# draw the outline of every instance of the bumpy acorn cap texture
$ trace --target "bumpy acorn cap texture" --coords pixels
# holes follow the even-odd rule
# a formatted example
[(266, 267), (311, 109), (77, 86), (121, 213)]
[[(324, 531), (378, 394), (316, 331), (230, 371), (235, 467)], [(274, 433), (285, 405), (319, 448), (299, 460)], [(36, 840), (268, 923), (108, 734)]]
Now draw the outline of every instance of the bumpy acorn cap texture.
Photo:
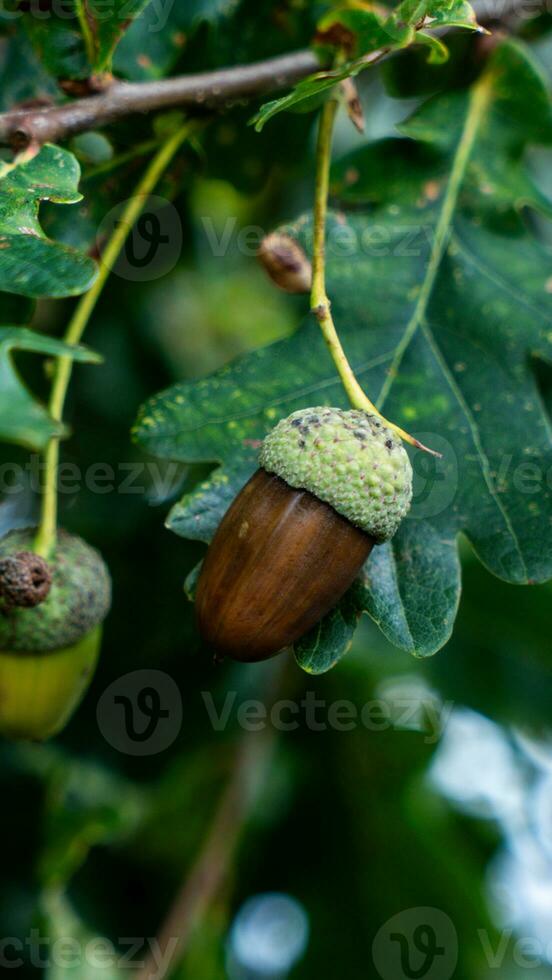
[(412, 496), (412, 468), (407, 454), (402, 444), (378, 417), (361, 411), (319, 407), (298, 411), (278, 423), (265, 438), (260, 453), (260, 464), (266, 471), (276, 474), (292, 487), (306, 489), (380, 543), (391, 538), (409, 509)]
[[(100, 554), (80, 538), (62, 530), (58, 532), (56, 550), (48, 562), (52, 576), (51, 588), (45, 601), (31, 609), (0, 608), (0, 651), (25, 652), (46, 652), (70, 646), (103, 621), (109, 610), (111, 602), (111, 582), (108, 570)], [(14, 530), (0, 540), (0, 559), (24, 551), (32, 551), (36, 529)]]

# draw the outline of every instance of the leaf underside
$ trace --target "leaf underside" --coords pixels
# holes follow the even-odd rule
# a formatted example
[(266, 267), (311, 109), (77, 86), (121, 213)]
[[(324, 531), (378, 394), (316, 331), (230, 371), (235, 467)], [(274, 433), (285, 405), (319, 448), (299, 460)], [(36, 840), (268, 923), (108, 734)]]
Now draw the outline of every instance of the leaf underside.
[[(411, 512), (392, 542), (373, 550), (361, 583), (299, 648), (299, 660), (308, 670), (327, 669), (348, 646), (355, 616), (366, 610), (394, 644), (420, 657), (435, 653), (451, 635), (461, 587), (456, 538), (463, 532), (487, 569), (504, 580), (522, 584), (552, 577), (552, 433), (532, 369), (532, 358), (552, 361), (552, 254), (535, 238), (523, 208), (550, 212), (550, 206), (533, 184), (522, 160), (530, 143), (552, 143), (552, 119), (546, 86), (523, 47), (511, 41), (497, 48), (483, 74), (471, 89), (430, 99), (402, 128), (403, 138), (368, 144), (335, 165), (331, 188), (339, 206), (328, 221), (328, 286), (334, 317), (349, 358), (363, 386), (386, 415), (444, 454), (440, 461), (414, 453), (414, 500)], [(180, 383), (148, 401), (140, 414), (134, 434), (148, 452), (181, 460), (218, 462), (222, 468), (174, 508), (168, 523), (179, 534), (208, 541), (228, 504), (255, 467), (258, 442), (279, 418), (307, 405), (347, 405), (315, 323), (309, 316), (294, 337), (253, 353), (198, 383)], [(311, 219), (306, 215), (287, 229), (308, 249), (311, 237)]]
[(30, 352), (52, 357), (66, 355), (77, 361), (92, 363), (98, 363), (101, 359), (86, 347), (80, 346), (76, 347), (19, 326), (0, 327), (0, 441), (16, 443), (37, 451), (43, 450), (51, 438), (65, 435), (65, 427), (51, 418), (47, 411), (28, 390), (16, 371), (12, 358), (13, 351)]

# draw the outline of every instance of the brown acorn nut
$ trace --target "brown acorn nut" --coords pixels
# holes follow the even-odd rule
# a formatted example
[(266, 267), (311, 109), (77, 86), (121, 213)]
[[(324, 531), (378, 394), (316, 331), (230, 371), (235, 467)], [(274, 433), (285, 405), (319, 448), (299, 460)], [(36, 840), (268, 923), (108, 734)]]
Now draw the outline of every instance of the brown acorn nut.
[(267, 659), (298, 640), (337, 604), (360, 570), (374, 545), (390, 538), (409, 508), (412, 491), (412, 471), (405, 449), (379, 418), (363, 412), (322, 407), (302, 410), (281, 421), (267, 436), (260, 452), (260, 468), (235, 499), (218, 528), (203, 565), (197, 589), (196, 606), (199, 629), (205, 641), (217, 653), (246, 663)]

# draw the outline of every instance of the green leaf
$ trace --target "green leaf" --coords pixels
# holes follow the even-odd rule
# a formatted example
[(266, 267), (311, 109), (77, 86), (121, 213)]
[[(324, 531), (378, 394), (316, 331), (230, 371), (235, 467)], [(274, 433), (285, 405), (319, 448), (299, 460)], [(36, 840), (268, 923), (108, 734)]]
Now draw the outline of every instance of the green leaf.
[[(35, 99), (51, 99), (58, 94), (57, 87), (36, 57), (32, 47), (25, 35), (20, 33), (11, 35), (9, 39), (0, 41), (0, 106), (3, 112), (10, 109), (19, 103)], [(2, 18), (0, 12), (0, 24)]]
[[(5, 112), (19, 102), (38, 97), (37, 93), (46, 98), (55, 93), (55, 88), (35, 57), (31, 47), (26, 38), (21, 35), (14, 35), (7, 41), (3, 39), (0, 43), (0, 108)], [(0, 323), (4, 324), (29, 323), (33, 313), (33, 304), (24, 298), (0, 292)], [(21, 72), (21, 63), (25, 63), (25, 73)]]
[(196, 593), (202, 566), (202, 562), (200, 562), (191, 569), (186, 578), (184, 584), (184, 592), (188, 600), (193, 603), (195, 600)]
[(37, 451), (43, 450), (52, 436), (63, 436), (66, 431), (64, 426), (51, 418), (47, 411), (31, 394), (17, 373), (12, 357), (13, 351), (25, 351), (50, 356), (67, 356), (79, 362), (99, 363), (101, 358), (84, 346), (72, 346), (22, 327), (0, 327), (0, 440), (19, 444)]
[(364, 598), (365, 590), (360, 579), (351, 588), (335, 609), (325, 617), (296, 643), (294, 649), (296, 660), (300, 667), (308, 673), (315, 675), (319, 675), (333, 668), (350, 647), (359, 618), (364, 610)]
[(0, 164), (0, 290), (33, 298), (43, 296), (59, 297), (79, 294), (87, 290), (92, 284), (97, 274), (96, 264), (82, 252), (48, 239), (39, 224), (39, 206), (41, 201), (69, 204), (80, 202), (81, 198), (78, 188), (80, 169), (75, 157), (67, 151), (51, 145), (47, 145), (30, 161), (11, 164)]
[(315, 100), (327, 92), (331, 91), (341, 81), (358, 73), (361, 69), (354, 71), (348, 66), (342, 69), (319, 72), (298, 83), (290, 93), (264, 104), (251, 121), (257, 132), (261, 132), (268, 121), (281, 112), (292, 109), (298, 111), (306, 106), (308, 111), (313, 107), (310, 100)]
[(235, 12), (236, 0), (187, 0), (186, 3), (161, 4), (149, 2), (142, 15), (132, 24), (122, 40), (116, 52), (114, 64), (117, 71), (133, 80), (164, 77), (173, 69), (181, 55), (184, 47), (192, 42), (197, 29), (203, 23), (215, 25)]
[(66, 885), (85, 862), (92, 848), (100, 844), (104, 845), (127, 838), (135, 832), (146, 810), (144, 800), (138, 788), (99, 765), (89, 762), (79, 762), (60, 751), (49, 760), (51, 770), (48, 774), (48, 788), (44, 821), (44, 842), (39, 872), (44, 888), (59, 888)]
[(33, 745), (21, 742), (10, 744), (6, 751), (9, 764), (20, 774), (34, 777), (45, 787), (44, 806), (41, 812), (41, 833), (42, 843), (38, 871), (39, 884), (47, 896), (58, 894), (85, 862), (91, 849), (99, 844), (106, 845), (133, 837), (148, 813), (147, 799), (139, 786), (109, 770), (104, 765), (72, 754), (55, 742)]
[(132, 80), (164, 77), (175, 69), (181, 72), (205, 71), (228, 65), (244, 64), (299, 49), (310, 42), (315, 28), (317, 11), (315, 5), (301, 2), (281, 5), (272, 0), (189, 0), (173, 3), (151, 0), (141, 16), (132, 25), (117, 48), (114, 59), (114, 71)]
[(197, 486), (194, 491), (186, 495), (172, 508), (167, 521), (167, 527), (179, 536), (208, 543), (212, 538), (221, 519), (221, 515), (230, 505), (235, 496), (252, 475), (256, 467), (256, 458), (240, 462), (239, 466), (216, 470), (210, 478)]
[(462, 27), (473, 29), (483, 30), (477, 23), (475, 12), (471, 4), (463, 0), (405, 0), (398, 8), (395, 15), (398, 21), (403, 21), (413, 26), (420, 25), (434, 29), (438, 27)]
[(63, 12), (49, 11), (49, 16), (41, 20), (32, 12), (18, 15), (40, 61), (55, 79), (81, 79), (113, 69), (129, 78), (136, 79), (163, 77), (171, 71), (182, 54), (183, 49), (195, 35), (198, 27), (204, 23), (211, 25), (227, 21), (237, 13), (237, 0), (189, 0), (173, 3), (168, 0), (111, 0), (108, 5), (103, 0), (68, 0)]
[(384, 9), (363, 9), (353, 4), (346, 4), (328, 13), (319, 23), (315, 43), (322, 62), (335, 62), (336, 50), (345, 58), (344, 63), (330, 70), (321, 71), (299, 82), (290, 93), (263, 105), (252, 121), (259, 132), (272, 117), (285, 110), (308, 111), (317, 106), (317, 99), (348, 77), (354, 77), (374, 63), (382, 55), (408, 47), (416, 42), (429, 47), (429, 60), (433, 63), (443, 62), (448, 56), (448, 50), (443, 42), (421, 28), (463, 27), (472, 30), (481, 30), (471, 5), (463, 0), (429, 0), (413, 4), (409, 0), (389, 15)]
[(94, 54), (92, 66), (95, 71), (102, 71), (109, 70), (114, 52), (119, 42), (132, 22), (138, 18), (150, 0), (114, 0), (110, 5), (108, 18), (105, 13), (105, 4), (100, 0), (82, 0), (86, 10), (86, 16), (91, 29)]
[(24, 31), (39, 61), (47, 72), (55, 79), (64, 79), (86, 78), (90, 73), (90, 67), (87, 56), (85, 44), (77, 17), (75, 3), (71, 0), (68, 9), (69, 17), (62, 17), (50, 10), (47, 17), (43, 19), (35, 16), (33, 10), (20, 15), (20, 29)]
[(424, 31), (419, 30), (416, 37), (417, 43), (426, 45), (429, 49), (429, 54), (427, 59), (430, 64), (442, 64), (447, 61), (449, 55), (449, 51), (447, 47), (439, 38)]
[(315, 38), (315, 46), (327, 59), (336, 54), (336, 49), (344, 54), (349, 62), (353, 63), (381, 48), (386, 48), (390, 45), (399, 47), (413, 42), (415, 23), (389, 13), (383, 8), (376, 10), (348, 4), (344, 4), (332, 10), (320, 20)]
[(107, 4), (101, 0), (68, 0), (63, 13), (51, 9), (46, 18), (37, 17), (34, 10), (23, 15), (22, 25), (45, 68), (57, 79), (79, 79), (111, 70), (113, 55), (118, 44), (126, 31), (147, 5), (150, 0), (112, 0)]
[(44, 894), (41, 905), (44, 921), (44, 931), (48, 939), (48, 945), (52, 952), (47, 958), (47, 967), (44, 975), (47, 980), (116, 980), (122, 980), (126, 971), (120, 968), (122, 957), (111, 940), (98, 934), (82, 920), (65, 894), (59, 891), (51, 891)]
[[(531, 357), (552, 361), (552, 253), (539, 242), (519, 211), (528, 205), (551, 214), (550, 205), (533, 184), (522, 160), (529, 143), (552, 143), (552, 117), (546, 85), (523, 47), (510, 41), (496, 50), (484, 73), (471, 89), (438, 96), (422, 106), (402, 129), (410, 138), (367, 145), (336, 164), (332, 184), (342, 210), (328, 221), (328, 288), (335, 320), (350, 360), (363, 386), (386, 415), (444, 454), (439, 462), (414, 453), (414, 507), (391, 545), (375, 549), (368, 563), (366, 609), (393, 643), (423, 657), (439, 649), (449, 637), (460, 594), (456, 538), (463, 532), (488, 570), (513, 584), (547, 580), (552, 574), (552, 442), (549, 423), (531, 366)], [(240, 460), (252, 465), (251, 449), (277, 419), (303, 406), (346, 403), (316, 324), (309, 318), (292, 338), (248, 355), (210, 379), (177, 385), (149, 401), (138, 421), (135, 436), (149, 452), (185, 459), (222, 462), (230, 479)], [(311, 236), (310, 218), (304, 217), (288, 229), (308, 250)], [(216, 473), (209, 490), (209, 527), (214, 525), (215, 498), (222, 474)], [(192, 511), (197, 501), (193, 494), (183, 504)], [(220, 514), (227, 504), (230, 489), (226, 484)], [(537, 474), (527, 490), (528, 467)], [(178, 514), (181, 529), (187, 524), (183, 513)]]
[(375, 548), (366, 567), (366, 577), (362, 597), (362, 608), (366, 610), (392, 644), (417, 656), (431, 655), (435, 650), (436, 645), (441, 646), (448, 640), (452, 632), (460, 594), (460, 567), (455, 540), (443, 541), (428, 520), (424, 522), (405, 520), (394, 538), (383, 546)]

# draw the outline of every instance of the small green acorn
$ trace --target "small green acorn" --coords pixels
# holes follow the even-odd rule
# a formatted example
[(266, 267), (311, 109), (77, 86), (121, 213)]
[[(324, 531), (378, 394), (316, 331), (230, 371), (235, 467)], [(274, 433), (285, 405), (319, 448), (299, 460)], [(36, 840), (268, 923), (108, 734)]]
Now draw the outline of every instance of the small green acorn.
[(43, 741), (57, 733), (67, 722), (80, 701), (91, 679), (100, 650), (102, 625), (111, 605), (111, 583), (108, 570), (100, 554), (81, 539), (62, 530), (58, 532), (55, 550), (48, 562), (32, 552), (36, 529), (13, 530), (0, 541), (0, 734), (13, 738)]
[(379, 417), (362, 411), (323, 407), (300, 410), (279, 422), (262, 443), (259, 469), (235, 499), (218, 528), (203, 565), (198, 584), (196, 606), (200, 631), (207, 644), (220, 654), (244, 661), (264, 660), (295, 642), (335, 606), (361, 569), (373, 546), (391, 538), (409, 509), (412, 496), (412, 467), (403, 445)]

